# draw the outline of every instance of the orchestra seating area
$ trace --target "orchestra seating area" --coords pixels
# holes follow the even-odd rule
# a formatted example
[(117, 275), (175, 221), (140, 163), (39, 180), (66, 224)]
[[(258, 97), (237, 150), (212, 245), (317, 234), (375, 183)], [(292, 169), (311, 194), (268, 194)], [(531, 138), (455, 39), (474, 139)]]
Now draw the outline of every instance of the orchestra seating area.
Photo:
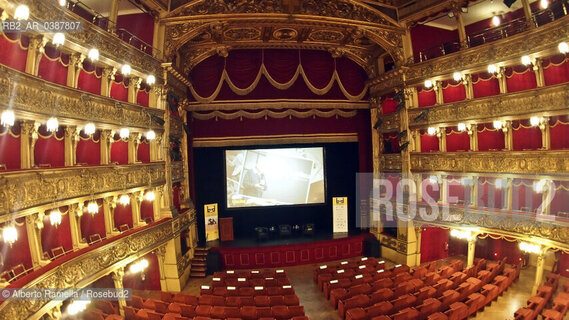
[[(344, 261), (335, 265), (323, 265), (314, 270), (313, 279), (333, 307), (337, 308), (340, 318), (350, 320), (407, 320), (426, 319), (433, 320), (448, 319), (452, 320), (465, 319), (488, 306), (495, 300), (519, 277), (520, 265), (505, 267), (505, 259), (495, 263), (487, 263), (485, 259), (478, 259), (472, 267), (463, 268), (463, 262), (456, 259), (436, 270), (435, 262), (412, 269), (405, 265), (397, 265), (391, 269), (385, 269), (385, 263), (372, 258), (363, 258), (357, 262)], [(555, 309), (563, 310), (562, 306)]]
[(563, 319), (569, 306), (569, 287), (566, 282), (564, 288), (564, 292), (559, 293), (553, 301), (553, 307), (550, 309), (544, 310), (549, 303), (553, 295), (558, 288), (560, 275), (551, 273), (546, 276), (546, 282), (538, 288), (536, 295), (531, 297), (527, 300), (527, 306), (519, 309), (515, 312), (514, 319), (517, 320), (528, 320), (537, 319), (539, 314), (541, 314), (543, 319), (550, 320), (559, 320)]

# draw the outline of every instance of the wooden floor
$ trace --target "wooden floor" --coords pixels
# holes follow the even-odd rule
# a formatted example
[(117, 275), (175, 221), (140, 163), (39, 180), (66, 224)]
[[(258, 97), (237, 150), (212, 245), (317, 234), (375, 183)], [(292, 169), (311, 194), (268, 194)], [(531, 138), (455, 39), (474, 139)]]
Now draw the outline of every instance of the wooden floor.
[[(300, 266), (284, 268), (291, 282), (300, 301), (300, 304), (304, 306), (306, 315), (312, 320), (341, 320), (338, 314), (324, 297), (322, 293), (312, 279), (313, 270), (321, 264), (310, 264)], [(534, 282), (535, 268), (529, 267), (522, 270), (518, 281), (511, 285), (506, 292), (482, 312), (478, 312), (476, 316), (471, 318), (476, 320), (499, 319), (513, 319), (513, 315), (515, 311), (526, 304), (526, 300), (531, 296), (531, 290)], [(199, 295), (201, 285), (211, 285), (212, 275), (202, 279), (190, 279), (183, 291), (190, 294)], [(395, 264), (386, 260), (386, 268), (390, 268)], [(569, 281), (567, 278), (562, 278), (560, 282), (560, 289), (562, 283)], [(442, 260), (438, 262), (441, 266), (446, 261)]]

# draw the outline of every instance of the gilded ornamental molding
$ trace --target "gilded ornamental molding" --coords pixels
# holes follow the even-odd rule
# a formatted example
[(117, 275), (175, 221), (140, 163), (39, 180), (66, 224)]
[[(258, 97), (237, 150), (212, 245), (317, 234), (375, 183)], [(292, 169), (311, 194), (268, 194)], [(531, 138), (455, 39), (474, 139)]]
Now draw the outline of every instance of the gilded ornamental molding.
[[(384, 133), (399, 131), (400, 129), (400, 119), (399, 114), (398, 112), (394, 112), (386, 115), (379, 115), (379, 119), (382, 121), (380, 126), (378, 128), (379, 132)], [(409, 109), (409, 113), (411, 113), (413, 109)]]
[(184, 174), (183, 161), (173, 161), (171, 162), (172, 182), (174, 183), (179, 182), (184, 180)]
[(0, 99), (0, 103), (20, 114), (23, 118), (32, 119), (42, 116), (46, 119), (53, 116), (59, 117), (61, 123), (65, 125), (65, 120), (80, 120), (123, 127), (124, 126), (146, 130), (150, 127), (158, 131), (163, 131), (163, 128), (151, 120), (151, 115), (164, 118), (164, 111), (159, 109), (142, 107), (135, 104), (115, 100), (111, 98), (89, 93), (76, 89), (44, 81), (39, 78), (15, 70), (0, 64)]
[(183, 136), (184, 131), (183, 126), (183, 122), (180, 117), (175, 116), (171, 116), (170, 119), (170, 127), (169, 131), (171, 136), (181, 139)]
[[(417, 108), (408, 110), (410, 120), (408, 125), (412, 128), (423, 127), (433, 124), (454, 124), (471, 120), (482, 124), (484, 119), (493, 120), (491, 119), (507, 117), (518, 118), (524, 114), (538, 113), (545, 116), (549, 113), (557, 113), (561, 111), (565, 114), (569, 105), (569, 84), (559, 84), (561, 85), (550, 86), (518, 92), (452, 103), (425, 108)], [(426, 110), (430, 111), (426, 117), (418, 121), (413, 120)], [(384, 125), (391, 127), (387, 124)]]
[(402, 168), (402, 158), (400, 154), (383, 154), (379, 157), (381, 157), (381, 172), (387, 171), (390, 172), (401, 172)]
[(12, 213), (25, 214), (27, 209), (43, 205), (58, 203), (74, 198), (85, 197), (134, 188), (154, 186), (165, 184), (165, 163), (151, 163), (119, 166), (73, 167), (57, 169), (43, 169), (8, 172), (0, 174), (0, 219), (5, 215)]
[(454, 172), (489, 173), (515, 173), (538, 174), (546, 174), (569, 173), (569, 151), (547, 151), (515, 151), (493, 152), (443, 152), (421, 153), (411, 153), (411, 170), (414, 172), (431, 172), (435, 171)]
[[(181, 215), (176, 218), (164, 220), (151, 227), (134, 233), (82, 254), (68, 261), (64, 262), (23, 286), (23, 288), (83, 288), (94, 281), (118, 268), (122, 267), (171, 240), (182, 230), (189, 226), (189, 215)], [(54, 301), (6, 301), (0, 305), (0, 319), (10, 320), (15, 319), (39, 319), (42, 315), (60, 302)]]

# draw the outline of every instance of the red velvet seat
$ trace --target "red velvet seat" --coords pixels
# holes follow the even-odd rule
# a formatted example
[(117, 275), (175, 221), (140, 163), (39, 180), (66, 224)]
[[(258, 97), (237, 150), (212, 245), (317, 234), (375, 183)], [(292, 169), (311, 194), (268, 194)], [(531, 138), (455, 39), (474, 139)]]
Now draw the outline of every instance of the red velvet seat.
[(500, 292), (499, 288), (495, 285), (491, 284), (485, 284), (480, 292), (480, 293), (485, 296), (485, 300), (484, 305), (488, 305), (493, 301), (499, 296)]
[(224, 306), (224, 316), (226, 319), (229, 318), (241, 318), (241, 313), (239, 308), (237, 307), (230, 307), (226, 306), (225, 308)]
[(239, 297), (240, 299), (240, 305), (243, 306), (255, 306), (254, 296), (249, 296), (247, 297)]
[(392, 290), (388, 288), (384, 288), (379, 290), (378, 290), (370, 295), (370, 303), (373, 304), (383, 301), (391, 300), (394, 296), (394, 294)]
[(256, 307), (252, 306), (244, 306), (240, 308), (241, 318), (244, 320), (255, 320), (258, 318), (257, 309)]
[(442, 278), (449, 278), (456, 270), (452, 267), (448, 265), (444, 266), (443, 266), (439, 269), (438, 273), (441, 277)]
[(396, 312), (403, 309), (416, 304), (416, 300), (417, 300), (415, 296), (408, 294), (400, 296), (390, 302), (393, 304), (393, 311)]
[(288, 306), (288, 307), (291, 317), (300, 316), (304, 316), (305, 314), (304, 306), (300, 306), (298, 305), (296, 306)]
[(370, 320), (390, 320), (392, 319), (388, 316), (386, 315), (382, 315), (380, 316), (374, 317)]
[(421, 266), (414, 269), (413, 269), (412, 273), (411, 273), (414, 278), (419, 279), (423, 279), (425, 278), (427, 273), (428, 273), (428, 269), (426, 267), (422, 266)]
[(413, 295), (415, 295), (417, 299), (417, 303), (419, 304), (423, 303), (423, 301), (429, 298), (434, 297), (436, 293), (436, 289), (430, 286), (426, 286), (421, 288)]
[(372, 289), (370, 285), (366, 283), (353, 286), (348, 289), (340, 288), (333, 289), (330, 294), (330, 303), (332, 307), (336, 308), (338, 300), (344, 300), (352, 297), (358, 294), (366, 294), (370, 293)]
[(514, 319), (517, 320), (529, 320), (533, 319), (534, 312), (531, 310), (525, 307), (517, 310), (514, 314)]
[(346, 311), (352, 308), (361, 307), (363, 307), (369, 305), (370, 299), (370, 297), (366, 295), (357, 295), (353, 297), (343, 301), (338, 302), (338, 313), (343, 319)]
[(450, 280), (446, 279), (440, 279), (434, 286), (433, 284), (433, 288), (435, 288), (437, 292), (436, 295), (440, 295), (444, 292), (451, 289), (453, 285), (453, 284)]
[(196, 316), (209, 317), (210, 317), (210, 315), (212, 307), (211, 305), (198, 305), (195, 309)]
[(291, 316), (288, 307), (283, 305), (279, 305), (275, 306), (272, 306), (271, 309), (272, 314), (274, 318), (276, 318), (278, 320), (286, 320), (290, 318)]
[(429, 320), (448, 320), (448, 316), (446, 314), (439, 312), (431, 314), (426, 318)]
[(392, 279), (388, 278), (384, 278), (374, 281), (372, 284), (372, 290), (375, 291), (376, 291), (382, 288), (390, 288), (393, 286), (393, 282)]
[(393, 313), (393, 305), (391, 302), (387, 301), (383, 301), (381, 302), (376, 304), (365, 309), (368, 318), (371, 318), (376, 317), (381, 315), (385, 315)]
[(109, 301), (95, 300), (93, 303), (95, 307), (103, 312), (103, 313), (108, 314), (118, 314), (119, 312), (118, 306), (114, 305)]
[(269, 306), (280, 306), (285, 305), (284, 297), (282, 296), (270, 296), (269, 299)]
[(407, 281), (414, 278), (407, 272), (403, 272), (399, 273), (394, 275), (396, 276), (392, 277), (393, 281), (393, 285), (397, 286), (399, 284), (405, 281)]
[(253, 287), (240, 287), (239, 289), (238, 287), (238, 292), (239, 296), (253, 296), (255, 295), (255, 291)]
[(233, 296), (229, 296), (225, 298), (225, 305), (231, 307), (240, 307), (242, 306), (241, 301), (241, 297)]
[(195, 312), (196, 306), (192, 305), (188, 305), (182, 304), (180, 305), (181, 311), (181, 315), (185, 317), (191, 318), (196, 316), (196, 310)]
[(402, 310), (391, 316), (391, 319), (396, 320), (415, 320), (419, 317), (419, 313), (415, 308), (409, 307)]
[(174, 302), (170, 303), (169, 303), (167, 311), (169, 312), (167, 313), (176, 313), (181, 314), (181, 306), (182, 304)]
[(473, 291), (479, 291), (482, 287), (483, 283), (480, 279), (473, 277), (466, 279), (466, 282), (471, 283), (473, 287)]
[(284, 297), (284, 301), (285, 305), (290, 306), (298, 306), (299, 304), (299, 300), (298, 296), (297, 296), (293, 294), (289, 295), (285, 295)]
[(464, 303), (460, 302), (456, 302), (452, 304), (451, 304), (449, 309), (445, 312), (449, 320), (458, 320), (467, 318), (468, 312), (468, 308)]
[(415, 289), (414, 288), (413, 284), (408, 281), (404, 281), (395, 287), (393, 291), (395, 296), (399, 296), (407, 294), (413, 291)]
[(425, 277), (424, 281), (426, 285), (430, 285), (432, 286), (438, 282), (441, 278), (441, 277), (438, 273), (432, 272), (428, 272)]
[(269, 307), (257, 307), (257, 313), (259, 318), (273, 318), (271, 308)]
[(346, 311), (345, 320), (364, 320), (368, 319), (368, 316), (366, 312), (363, 308), (359, 307), (357, 308), (352, 308)]
[(162, 291), (160, 292), (161, 296), (160, 300), (166, 302), (170, 303), (173, 302), (174, 294), (170, 292)]
[(442, 304), (442, 308), (445, 308), (449, 306), (453, 303), (457, 301), (458, 297), (460, 296), (458, 292), (454, 290), (448, 290), (444, 292), (443, 293), (439, 298)]
[(135, 320), (137, 311), (135, 308), (128, 306), (124, 306), (123, 308), (126, 320)]
[(467, 313), (469, 316), (475, 314), (480, 310), (486, 305), (486, 301), (485, 296), (479, 293), (472, 293), (464, 303), (468, 308)]
[(135, 319), (142, 320), (161, 320), (161, 319), (163, 315), (155, 312), (153, 310), (147, 309), (140, 309), (136, 314)]
[[(83, 314), (83, 319), (81, 320), (103, 320), (105, 319), (104, 314), (101, 310), (95, 308), (95, 309), (86, 310)], [(125, 314), (126, 316), (126, 312), (125, 310)], [(134, 319), (134, 317), (131, 318)]]
[(218, 319), (224, 319), (225, 317), (225, 307), (221, 306), (212, 306), (211, 310), (210, 311), (210, 317)]
[(417, 311), (419, 311), (419, 319), (425, 319), (431, 314), (439, 310), (442, 304), (438, 299), (432, 298), (428, 298), (424, 300), (422, 304), (416, 307)]
[(188, 305), (194, 305), (194, 306), (198, 304), (198, 297), (196, 297), (196, 296), (184, 293), (176, 293), (173, 298), (172, 301)]
[(175, 313), (166, 313), (162, 318), (162, 320), (176, 320), (182, 317), (181, 314)]
[(142, 297), (136, 295), (132, 295), (131, 299), (126, 301), (127, 305), (135, 308), (140, 309), (144, 308), (143, 303), (144, 305), (144, 301)]
[(254, 297), (255, 305), (258, 307), (269, 307), (270, 305), (270, 298), (267, 296), (256, 296)]

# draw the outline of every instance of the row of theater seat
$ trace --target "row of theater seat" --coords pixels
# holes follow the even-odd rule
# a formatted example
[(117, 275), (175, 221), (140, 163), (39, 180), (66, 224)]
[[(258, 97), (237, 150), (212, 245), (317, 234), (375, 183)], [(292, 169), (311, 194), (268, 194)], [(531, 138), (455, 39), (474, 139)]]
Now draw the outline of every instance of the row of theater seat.
[(211, 285), (213, 287), (224, 287), (228, 286), (239, 287), (254, 287), (258, 286), (269, 287), (277, 287), (281, 286), (290, 285), (289, 279), (284, 277), (276, 278), (272, 277), (260, 278), (249, 278), (251, 279), (243, 278), (227, 278), (213, 277)]
[(219, 272), (215, 272), (213, 276), (215, 278), (225, 279), (230, 278), (243, 278), (248, 279), (263, 278), (261, 279), (268, 278), (288, 278), (284, 270), (282, 269), (274, 270), (268, 269), (263, 270), (252, 270), (248, 271), (238, 270), (239, 271), (231, 270), (223, 271)]
[[(515, 312), (514, 317), (515, 320), (529, 320), (536, 319), (537, 317), (549, 302), (557, 288), (559, 283), (559, 275), (551, 273), (546, 276), (546, 282), (538, 288), (536, 295), (531, 297), (527, 300), (527, 306), (519, 309)], [(560, 311), (566, 313), (568, 301), (566, 295), (560, 294), (560, 298), (557, 300), (558, 304), (554, 305), (554, 309), (543, 311), (552, 319), (560, 319)]]
[[(560, 320), (564, 319), (566, 314), (569, 309), (569, 283), (564, 283), (563, 287), (563, 291), (557, 294), (553, 301), (553, 308), (542, 311), (542, 318), (545, 320)], [(558, 277), (558, 275), (554, 275), (554, 277)]]

